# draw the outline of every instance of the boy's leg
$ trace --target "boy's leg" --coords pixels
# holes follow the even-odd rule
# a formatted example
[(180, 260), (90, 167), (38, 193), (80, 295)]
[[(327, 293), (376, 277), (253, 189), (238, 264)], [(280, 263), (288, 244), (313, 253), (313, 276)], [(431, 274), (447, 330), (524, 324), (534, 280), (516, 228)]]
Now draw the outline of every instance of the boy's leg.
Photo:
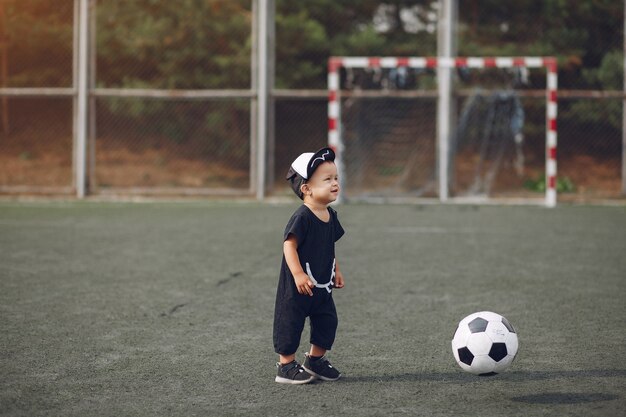
[(273, 339), (275, 352), (279, 354), (281, 363), (288, 363), (293, 361), (300, 343), (301, 335), (304, 328), (306, 317), (304, 313), (298, 306), (291, 302), (286, 300), (282, 300), (279, 302), (277, 301), (274, 318), (273, 331)]
[(327, 350), (330, 350), (334, 342), (338, 321), (335, 306), (331, 297), (329, 300), (318, 308), (316, 312), (310, 316), (311, 326), (311, 348), (305, 359), (303, 367), (306, 371), (325, 381), (335, 381), (342, 375), (337, 369), (333, 367), (325, 356)]
[[(310, 337), (311, 349), (310, 353), (314, 356), (323, 356), (327, 350), (330, 350), (335, 340), (336, 331), (338, 326), (338, 321), (336, 307), (331, 296), (327, 301), (317, 307), (310, 317), (311, 334)], [(323, 353), (320, 355), (315, 355), (315, 353)]]
[(297, 385), (312, 382), (315, 378), (312, 374), (308, 373), (295, 359), (291, 362), (286, 364), (277, 363), (277, 373), (275, 381), (279, 383)]
[(321, 357), (325, 355), (327, 351), (327, 350), (323, 348), (316, 345), (312, 344), (309, 352), (309, 356), (316, 357)]
[(276, 351), (279, 355), (279, 361), (277, 364), (277, 374), (275, 380), (276, 382), (286, 384), (305, 384), (312, 381), (316, 378), (306, 371), (295, 359), (296, 354), (305, 320), (303, 316), (301, 319), (292, 315), (288, 318), (284, 316), (280, 317), (275, 321), (274, 332), (274, 342)]
[[(321, 356), (315, 356), (310, 353), (305, 354), (305, 360), (302, 366), (305, 371), (314, 376), (326, 381), (335, 381), (340, 378), (341, 372), (332, 365), (325, 355), (326, 350), (320, 348), (312, 344), (311, 352), (312, 350)], [(324, 355), (320, 353), (324, 351)]]
[(281, 365), (287, 364), (294, 361), (296, 358), (296, 353), (288, 355), (279, 354), (279, 361)]

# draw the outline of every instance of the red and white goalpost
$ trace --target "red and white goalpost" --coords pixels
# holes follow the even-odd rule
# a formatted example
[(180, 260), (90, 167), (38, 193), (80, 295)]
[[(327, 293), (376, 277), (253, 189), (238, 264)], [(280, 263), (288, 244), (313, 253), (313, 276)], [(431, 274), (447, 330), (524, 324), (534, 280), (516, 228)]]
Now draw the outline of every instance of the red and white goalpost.
[(546, 154), (545, 161), (546, 187), (545, 204), (549, 207), (555, 207), (557, 198), (556, 187), (556, 175), (557, 169), (556, 158), (557, 136), (557, 63), (555, 57), (463, 57), (449, 58), (427, 57), (330, 57), (328, 64), (328, 145), (336, 151), (336, 161), (340, 175), (343, 176), (342, 154), (344, 147), (341, 132), (341, 119), (340, 76), (339, 72), (341, 68), (372, 68), (389, 69), (402, 67), (411, 68), (456, 68), (460, 67), (475, 68), (511, 68), (515, 67), (538, 68), (546, 68), (547, 77), (546, 92)]

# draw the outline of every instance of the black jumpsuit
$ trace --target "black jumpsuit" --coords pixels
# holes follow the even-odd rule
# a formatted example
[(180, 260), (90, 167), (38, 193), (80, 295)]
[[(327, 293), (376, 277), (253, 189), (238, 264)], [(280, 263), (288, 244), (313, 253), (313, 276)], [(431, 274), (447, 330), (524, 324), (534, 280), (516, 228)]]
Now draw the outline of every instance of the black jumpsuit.
[(323, 223), (306, 205), (302, 205), (292, 216), (285, 229), (284, 241), (291, 235), (296, 236), (298, 247), (297, 252), (303, 269), (315, 285), (312, 296), (299, 294), (292, 274), (283, 255), (276, 298), (273, 332), (274, 347), (277, 354), (289, 355), (297, 352), (306, 317), (310, 317), (311, 333), (310, 343), (329, 351), (333, 344), (338, 323), (337, 314), (332, 296), (335, 273), (335, 242), (343, 236), (344, 231), (337, 217), (336, 211), (329, 207), (330, 220)]

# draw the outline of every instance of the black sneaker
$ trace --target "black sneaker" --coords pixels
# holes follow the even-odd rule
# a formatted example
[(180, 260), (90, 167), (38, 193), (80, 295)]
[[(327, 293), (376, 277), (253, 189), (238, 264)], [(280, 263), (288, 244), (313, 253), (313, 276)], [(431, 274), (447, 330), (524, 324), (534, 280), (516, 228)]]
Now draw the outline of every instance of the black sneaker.
[(295, 360), (287, 364), (282, 365), (278, 362), (276, 365), (278, 369), (277, 374), (275, 381), (279, 383), (292, 384), (305, 384), (310, 382), (314, 380), (314, 376), (305, 371), (301, 365)]
[(303, 365), (304, 370), (313, 375), (325, 381), (335, 381), (340, 378), (341, 374), (337, 369), (333, 367), (325, 356), (322, 357), (316, 360), (312, 360), (307, 352), (305, 355), (305, 361)]

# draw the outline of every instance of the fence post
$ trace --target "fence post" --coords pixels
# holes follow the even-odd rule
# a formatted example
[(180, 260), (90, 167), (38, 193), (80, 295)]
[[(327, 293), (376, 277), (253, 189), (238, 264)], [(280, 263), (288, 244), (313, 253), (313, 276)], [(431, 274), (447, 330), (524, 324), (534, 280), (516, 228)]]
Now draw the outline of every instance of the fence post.
[(275, 84), (275, 0), (267, 0), (268, 5), (267, 28), (267, 95), (266, 138), (266, 150), (267, 154), (266, 163), (266, 186), (271, 190), (275, 185), (275, 114), (275, 101), (273, 91)]
[(88, 80), (88, 123), (86, 144), (87, 142), (86, 155), (87, 166), (86, 175), (86, 192), (93, 193), (97, 185), (96, 180), (96, 125), (96, 99), (95, 95), (91, 94), (96, 87), (96, 72), (97, 68), (96, 61), (97, 13), (97, 0), (90, 0), (89, 31), (88, 36), (89, 40), (88, 53), (89, 57), (88, 62), (88, 69), (89, 73)]
[[(6, 32), (6, 24), (7, 20), (3, 1), (0, 5), (0, 87), (5, 88), (7, 87), (8, 73), (8, 58), (7, 54), (8, 46), (8, 38)], [(2, 96), (1, 101), (1, 117), (2, 131), (5, 135), (9, 134), (10, 128), (9, 130), (8, 97), (6, 96)]]
[[(449, 196), (448, 182), (449, 163), (449, 146), (450, 134), (452, 130), (453, 111), (452, 94), (452, 72), (453, 68), (446, 66), (437, 68), (439, 97), (438, 101), (437, 132), (438, 169), (439, 189), (439, 197), (440, 201), (447, 201)], [(438, 27), (438, 56), (448, 58), (456, 56), (456, 51), (454, 39), (454, 33), (456, 33), (457, 7), (457, 0), (439, 0), (439, 7), (440, 13)]]
[[(622, 102), (623, 108), (622, 135), (622, 195), (626, 195), (626, 97), (624, 97)], [(623, 93), (626, 94), (626, 0), (623, 3), (624, 8), (623, 25), (624, 32), (623, 37), (623, 50), (624, 54), (623, 59)]]
[(249, 190), (251, 194), (255, 194), (257, 183), (257, 170), (256, 166), (257, 162), (257, 135), (258, 97), (256, 94), (258, 86), (258, 21), (259, 17), (258, 8), (259, 7), (258, 0), (253, 0), (251, 5), (252, 11), (251, 34), (251, 48), (250, 63), (251, 78), (250, 89), (254, 93), (250, 99), (250, 152), (249, 156), (250, 164), (249, 170), (250, 184)]
[(87, 156), (86, 151), (88, 127), (88, 51), (89, 39), (88, 35), (89, 15), (89, 0), (79, 0), (78, 32), (77, 77), (77, 93), (76, 108), (75, 112), (76, 116), (75, 143), (76, 148), (75, 155), (75, 178), (76, 194), (79, 199), (84, 198), (86, 193), (86, 170), (87, 166), (86, 161)]
[(256, 158), (256, 198), (259, 200), (264, 200), (267, 182), (268, 160), (267, 156), (268, 152), (268, 144), (269, 120), (273, 115), (271, 107), (270, 92), (273, 68), (271, 57), (271, 52), (273, 48), (273, 32), (272, 27), (274, 23), (274, 0), (258, 0), (257, 9), (258, 14), (257, 25), (257, 43), (258, 47), (257, 54), (257, 69), (258, 73), (257, 82), (257, 93)]

